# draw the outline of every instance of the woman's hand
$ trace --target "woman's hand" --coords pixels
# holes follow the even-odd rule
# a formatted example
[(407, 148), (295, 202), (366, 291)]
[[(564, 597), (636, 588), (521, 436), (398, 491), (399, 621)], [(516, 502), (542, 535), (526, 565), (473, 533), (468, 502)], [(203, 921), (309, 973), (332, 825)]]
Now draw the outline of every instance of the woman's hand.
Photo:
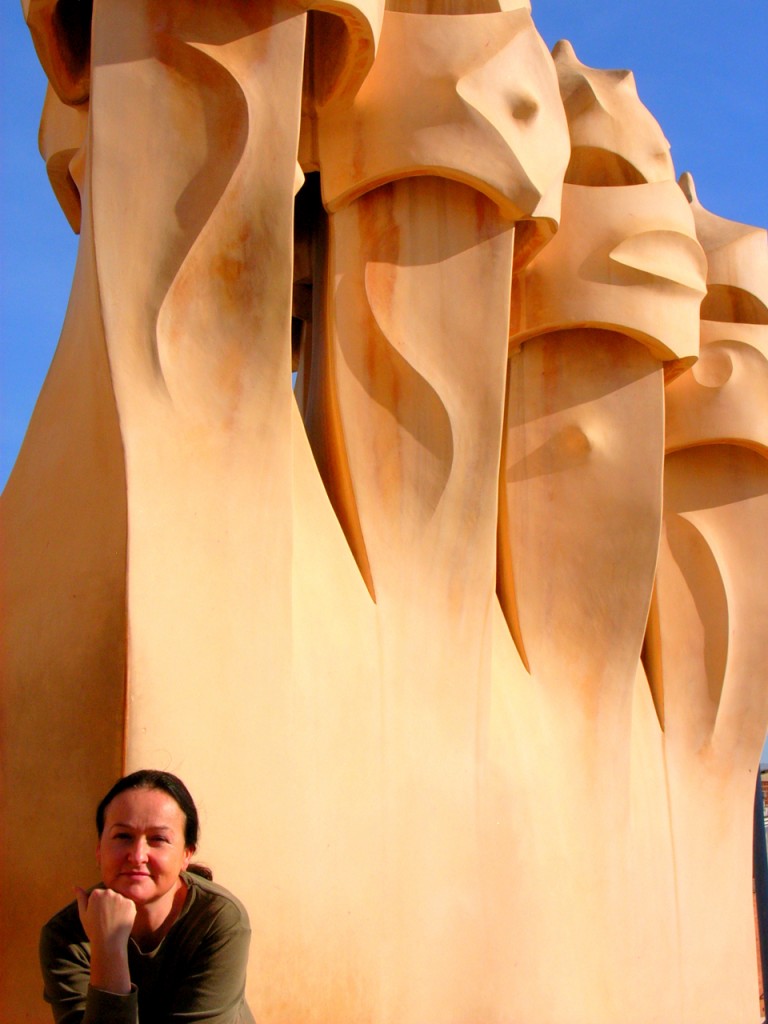
[(80, 887), (75, 887), (80, 919), (87, 936), (92, 944), (99, 943), (111, 948), (121, 945), (126, 947), (136, 916), (136, 906), (131, 900), (110, 889), (94, 889), (90, 894)]
[(75, 887), (79, 914), (82, 925), (91, 944), (91, 969), (90, 982), (93, 987), (118, 994), (129, 994), (131, 986), (127, 955), (127, 946), (136, 915), (136, 906), (131, 900), (110, 889), (94, 889), (90, 894), (80, 887)]

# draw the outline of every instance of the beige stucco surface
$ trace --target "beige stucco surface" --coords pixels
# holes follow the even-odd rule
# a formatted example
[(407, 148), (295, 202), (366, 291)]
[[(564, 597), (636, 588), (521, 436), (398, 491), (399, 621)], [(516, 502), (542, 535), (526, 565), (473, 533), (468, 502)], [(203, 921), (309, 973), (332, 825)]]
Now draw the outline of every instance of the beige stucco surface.
[(766, 660), (768, 258), (764, 231), (725, 221), (699, 206), (690, 177), (676, 183), (666, 140), (626, 73), (585, 68), (566, 43), (547, 54), (525, 2), (474, 2), (95, 0), (88, 53), (69, 53), (51, 0), (31, 0), (23, 6), (52, 88), (43, 113), (41, 147), (55, 192), (82, 241), (64, 333), (2, 503), (4, 549), (3, 746), (6, 769), (0, 948), (15, 950), (0, 1002), (5, 1020), (45, 1022), (35, 951), (39, 925), (94, 875), (91, 810), (120, 771), (153, 766), (181, 774), (201, 806), (204, 859), (248, 907), (253, 929), (248, 999), (260, 1024), (564, 1024), (742, 1024), (759, 1019), (751, 879), (752, 798), (768, 716)]

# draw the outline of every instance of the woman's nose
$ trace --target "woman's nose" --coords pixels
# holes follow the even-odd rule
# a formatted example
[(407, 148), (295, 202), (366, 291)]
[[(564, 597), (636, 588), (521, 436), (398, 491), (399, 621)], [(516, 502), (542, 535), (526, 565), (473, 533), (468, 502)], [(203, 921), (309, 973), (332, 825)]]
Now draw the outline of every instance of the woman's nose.
[(128, 852), (130, 860), (134, 863), (141, 864), (146, 862), (147, 858), (147, 852), (148, 848), (146, 842), (143, 838), (137, 838), (131, 845)]

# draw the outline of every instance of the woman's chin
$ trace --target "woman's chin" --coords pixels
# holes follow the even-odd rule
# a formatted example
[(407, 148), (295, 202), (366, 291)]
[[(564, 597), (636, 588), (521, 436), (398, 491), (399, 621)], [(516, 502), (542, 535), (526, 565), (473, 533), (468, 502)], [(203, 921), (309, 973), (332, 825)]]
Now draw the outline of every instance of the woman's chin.
[(110, 888), (124, 896), (131, 899), (135, 902), (141, 902), (152, 894), (153, 888), (153, 881), (151, 875), (123, 875), (116, 879)]

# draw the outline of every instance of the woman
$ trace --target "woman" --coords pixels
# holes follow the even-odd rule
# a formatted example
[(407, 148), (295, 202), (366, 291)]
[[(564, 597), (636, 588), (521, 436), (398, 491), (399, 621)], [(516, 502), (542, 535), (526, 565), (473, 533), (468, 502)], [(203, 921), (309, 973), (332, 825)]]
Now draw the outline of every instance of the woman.
[(164, 771), (141, 770), (120, 779), (100, 802), (95, 815), (98, 835), (97, 857), (103, 884), (89, 891), (76, 887), (77, 900), (60, 911), (43, 928), (40, 946), (45, 998), (52, 1006), (56, 1024), (170, 1024), (175, 1021), (244, 1024), (253, 1020), (243, 1000), (250, 931), (246, 910), (233, 896), (190, 863), (198, 842), (199, 825), (197, 810), (187, 789), (178, 777)]

